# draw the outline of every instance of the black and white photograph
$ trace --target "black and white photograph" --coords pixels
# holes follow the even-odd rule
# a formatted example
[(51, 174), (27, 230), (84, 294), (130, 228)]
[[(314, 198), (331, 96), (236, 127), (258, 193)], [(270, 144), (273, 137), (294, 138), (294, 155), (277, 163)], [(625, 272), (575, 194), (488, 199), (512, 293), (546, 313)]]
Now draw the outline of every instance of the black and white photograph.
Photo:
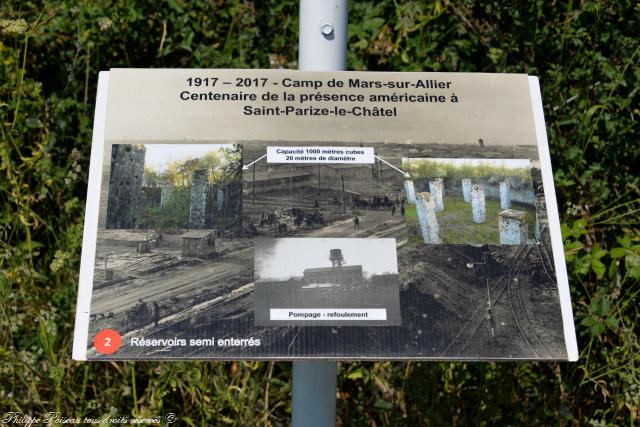
[(282, 326), (301, 325), (400, 325), (400, 315), (396, 239), (321, 238), (285, 239), (257, 238), (255, 242), (255, 320), (257, 325), (278, 325)]
[(561, 359), (566, 357), (558, 292), (550, 248), (540, 245), (444, 245), (405, 245), (398, 251), (403, 313), (402, 335), (406, 341), (415, 343), (415, 351), (437, 358), (456, 359), (478, 359), (484, 357), (499, 359)]
[[(265, 237), (396, 237), (398, 230), (404, 227), (400, 214), (400, 199), (402, 195), (402, 173), (377, 158), (373, 164), (321, 164), (267, 163), (266, 159), (258, 160), (265, 154), (267, 145), (294, 145), (290, 143), (275, 142), (270, 144), (257, 141), (245, 145), (245, 164), (252, 164), (243, 171), (245, 227), (252, 229), (256, 236)], [(338, 143), (320, 142), (315, 145), (348, 145), (343, 142)], [(370, 143), (358, 143), (357, 146), (372, 147)]]

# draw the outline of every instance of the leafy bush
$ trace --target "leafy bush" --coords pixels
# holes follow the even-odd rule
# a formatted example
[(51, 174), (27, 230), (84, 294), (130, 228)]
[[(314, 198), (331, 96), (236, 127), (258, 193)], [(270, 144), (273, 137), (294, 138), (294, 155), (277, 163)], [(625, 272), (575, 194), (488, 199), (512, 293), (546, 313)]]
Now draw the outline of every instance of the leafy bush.
[(190, 196), (190, 188), (180, 187), (175, 189), (169, 197), (165, 205), (161, 207), (143, 208), (141, 212), (141, 222), (145, 224), (145, 228), (155, 228), (170, 231), (174, 231), (181, 229), (188, 228), (189, 218)]
[[(342, 363), (339, 376), (339, 419), (346, 425), (505, 425), (636, 425), (640, 417), (640, 346), (638, 342), (638, 280), (640, 265), (639, 199), (640, 55), (640, 5), (634, 1), (526, 2), (421, 0), (400, 2), (351, 1), (348, 67), (359, 70), (502, 72), (530, 73), (540, 77), (564, 236), (581, 357), (579, 363)], [(0, 410), (38, 415), (54, 409), (68, 416), (152, 415), (175, 411), (183, 424), (286, 425), (290, 407), (290, 365), (283, 363), (73, 363), (70, 358), (95, 88), (98, 71), (114, 67), (296, 67), (297, 1), (291, 0), (252, 2), (245, 0), (186, 1), (40, 2), (7, 0), (0, 5), (0, 298), (2, 308), (0, 346)]]

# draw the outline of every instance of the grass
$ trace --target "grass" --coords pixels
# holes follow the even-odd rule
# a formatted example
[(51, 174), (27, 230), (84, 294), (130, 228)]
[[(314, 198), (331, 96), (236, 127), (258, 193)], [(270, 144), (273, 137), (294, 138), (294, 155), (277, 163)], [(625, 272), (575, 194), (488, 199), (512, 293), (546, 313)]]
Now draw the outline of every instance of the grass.
[(513, 180), (516, 179), (524, 183), (530, 183), (533, 179), (529, 168), (516, 167), (494, 166), (490, 164), (471, 165), (467, 164), (457, 165), (445, 162), (425, 159), (409, 159), (403, 162), (403, 170), (407, 171), (410, 175), (412, 180), (417, 181), (427, 178), (439, 177), (451, 180), (468, 179), (487, 179), (491, 178), (502, 181), (506, 178)]
[[(371, 362), (341, 363), (338, 378), (338, 415), (341, 425), (372, 426), (419, 425), (532, 425), (623, 426), (640, 424), (640, 283), (640, 179), (638, 175), (640, 128), (640, 47), (637, 34), (640, 27), (640, 6), (634, 1), (528, 2), (419, 0), (403, 2), (356, 0), (350, 2), (348, 68), (353, 70), (529, 73), (540, 78), (580, 354), (578, 363), (423, 363)], [(175, 412), (183, 425), (288, 425), (291, 406), (291, 364), (274, 362), (77, 363), (70, 360), (97, 72), (114, 67), (201, 67), (240, 68), (297, 67), (298, 0), (252, 2), (245, 0), (144, 2), (140, 1), (44, 2), (9, 0), (0, 2), (0, 330), (0, 412), (13, 411), (36, 416), (55, 410), (68, 416), (153, 415)]]
[[(485, 202), (485, 213), (486, 221), (482, 223), (473, 223), (472, 218), (471, 203), (465, 203), (462, 197), (445, 196), (443, 201), (445, 209), (437, 213), (437, 217), (442, 243), (449, 244), (463, 244), (467, 243), (478, 244), (499, 244), (498, 216), (501, 211), (500, 201), (487, 198)], [(415, 205), (406, 205), (405, 217), (411, 234), (409, 242), (422, 243)], [(528, 234), (531, 239), (535, 236), (535, 208), (525, 205), (519, 205), (512, 203), (512, 209), (526, 211), (528, 219)]]

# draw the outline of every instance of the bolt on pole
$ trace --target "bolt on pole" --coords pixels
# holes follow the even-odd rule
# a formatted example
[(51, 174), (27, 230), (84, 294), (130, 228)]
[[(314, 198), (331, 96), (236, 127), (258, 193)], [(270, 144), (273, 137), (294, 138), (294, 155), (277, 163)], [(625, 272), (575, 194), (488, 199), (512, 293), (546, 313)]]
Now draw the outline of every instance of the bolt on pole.
[(299, 52), (298, 62), (300, 71), (340, 71), (346, 69), (347, 29), (348, 15), (348, 0), (300, 0)]

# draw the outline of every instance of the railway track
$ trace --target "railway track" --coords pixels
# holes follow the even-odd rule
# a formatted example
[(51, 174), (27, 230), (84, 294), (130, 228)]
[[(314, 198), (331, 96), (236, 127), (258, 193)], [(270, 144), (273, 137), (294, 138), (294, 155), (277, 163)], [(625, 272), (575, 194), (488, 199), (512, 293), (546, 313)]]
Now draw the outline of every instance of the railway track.
[[(543, 357), (551, 357), (551, 353), (537, 334), (533, 325), (526, 312), (525, 304), (522, 296), (520, 286), (515, 286), (513, 282), (517, 283), (521, 271), (527, 261), (534, 245), (527, 245), (519, 248), (514, 260), (511, 264), (508, 273), (490, 288), (490, 294), (494, 296), (492, 303), (493, 308), (506, 297), (506, 302), (513, 317), (516, 328), (523, 341), (536, 358)], [(469, 320), (462, 327), (453, 340), (441, 354), (441, 356), (460, 356), (475, 336), (480, 328), (486, 320), (485, 312), (486, 302), (484, 301), (476, 307)]]
[[(172, 306), (193, 305), (192, 300), (210, 300), (229, 293), (229, 287), (220, 285), (226, 283), (231, 283), (244, 275), (252, 275), (252, 264), (247, 264), (246, 259), (251, 259), (253, 248), (249, 247), (228, 253), (218, 262), (213, 265), (209, 264), (194, 266), (187, 268), (160, 272), (150, 275), (142, 280), (135, 278), (107, 287), (95, 290), (92, 299), (93, 303), (91, 309), (92, 313), (108, 313), (121, 314), (121, 318), (125, 319), (124, 312), (128, 311), (141, 299), (148, 303), (156, 302), (162, 307)], [(126, 327), (125, 321), (121, 326)]]

